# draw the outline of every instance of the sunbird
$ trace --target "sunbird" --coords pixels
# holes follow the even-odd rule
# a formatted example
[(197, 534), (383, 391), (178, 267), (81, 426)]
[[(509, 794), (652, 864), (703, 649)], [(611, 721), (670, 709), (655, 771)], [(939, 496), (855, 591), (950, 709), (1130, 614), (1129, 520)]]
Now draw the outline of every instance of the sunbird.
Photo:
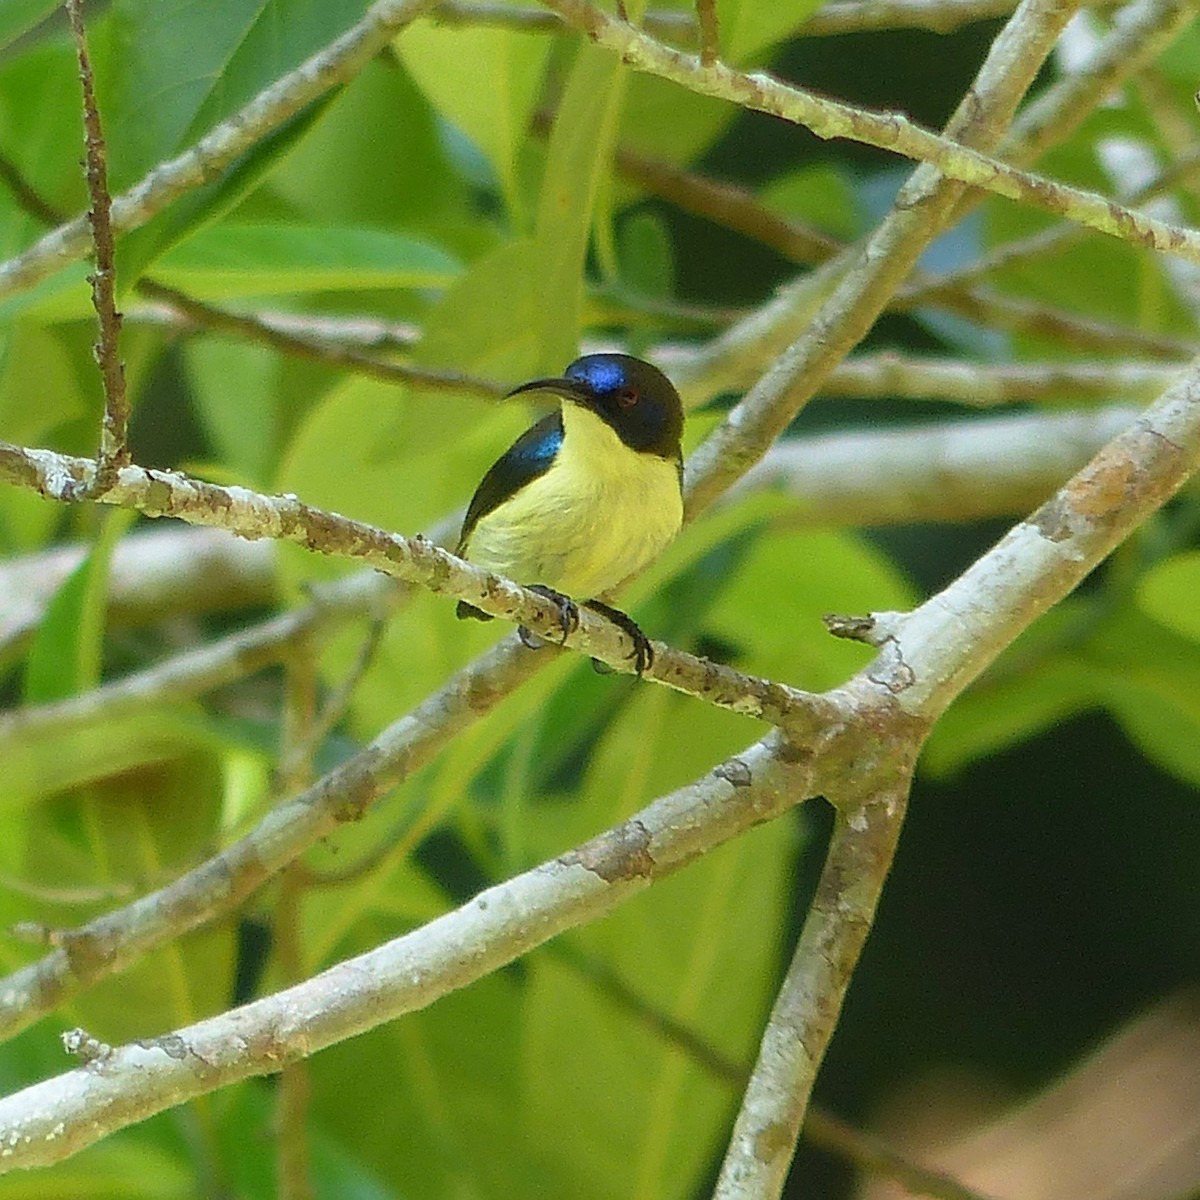
[[(648, 639), (627, 615), (596, 598), (650, 563), (676, 535), (682, 524), (682, 402), (672, 382), (654, 366), (628, 354), (600, 353), (581, 356), (568, 366), (561, 377), (534, 379), (508, 394), (543, 393), (560, 398), (560, 407), (525, 431), (485, 474), (468, 507), (456, 553), (466, 560), (529, 587), (558, 605), (564, 638), (579, 623), (575, 597), (614, 622), (633, 638), (635, 669), (640, 675), (654, 660)], [(478, 609), (460, 600), (457, 616), (492, 619)]]

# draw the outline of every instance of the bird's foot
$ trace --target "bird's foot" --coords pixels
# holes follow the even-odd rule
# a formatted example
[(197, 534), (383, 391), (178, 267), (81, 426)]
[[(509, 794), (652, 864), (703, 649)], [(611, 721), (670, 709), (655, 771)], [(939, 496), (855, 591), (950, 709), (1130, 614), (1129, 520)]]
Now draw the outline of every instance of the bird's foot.
[[(531, 585), (527, 588), (554, 604), (558, 611), (560, 628), (562, 633), (560, 644), (578, 627), (579, 621), (578, 607), (572, 599), (564, 594), (543, 585)], [(518, 626), (518, 637), (527, 648), (536, 650), (544, 644), (543, 640), (524, 626)]]
[[(650, 642), (637, 624), (625, 613), (600, 601), (592, 599), (584, 603), (586, 607), (605, 617), (630, 637), (634, 645), (634, 651), (628, 656), (634, 660), (635, 672), (639, 677), (652, 666), (654, 659), (653, 649)], [(598, 673), (606, 673), (610, 669), (593, 658), (593, 665)]]

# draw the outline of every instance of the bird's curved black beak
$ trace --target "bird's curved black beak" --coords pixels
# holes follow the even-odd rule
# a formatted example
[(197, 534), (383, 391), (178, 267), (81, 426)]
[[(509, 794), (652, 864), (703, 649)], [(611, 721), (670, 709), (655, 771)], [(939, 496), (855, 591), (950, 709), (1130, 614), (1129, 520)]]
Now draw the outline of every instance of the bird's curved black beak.
[(533, 380), (520, 385), (507, 393), (505, 399), (519, 394), (536, 391), (547, 392), (578, 403), (585, 403), (592, 398), (592, 393), (582, 381), (563, 377), (553, 377)]

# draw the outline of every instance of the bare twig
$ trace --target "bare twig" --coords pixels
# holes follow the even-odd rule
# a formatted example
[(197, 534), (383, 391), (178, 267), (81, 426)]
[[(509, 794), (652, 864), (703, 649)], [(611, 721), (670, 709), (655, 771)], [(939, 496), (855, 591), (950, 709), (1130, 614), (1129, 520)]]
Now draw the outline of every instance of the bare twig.
[[(967, 266), (925, 280), (907, 290), (905, 299), (910, 303), (937, 302), (947, 289), (957, 289), (977, 283), (989, 274), (1064, 251), (1086, 238), (1086, 231), (1074, 224), (1062, 223), (999, 246)], [(1187, 179), (1200, 169), (1200, 146), (1196, 146), (1165, 169), (1153, 180), (1136, 190), (1128, 199), (1129, 204), (1142, 204), (1163, 194)]]
[(338, 686), (324, 701), (308, 722), (302, 738), (298, 738), (290, 748), (285, 746), (278, 775), (291, 786), (301, 760), (311, 763), (312, 757), (323, 741), (343, 717), (359, 684), (373, 661), (387, 626), (381, 615), (376, 615), (371, 622), (366, 636), (360, 646), (354, 662)]
[(439, 370), (398, 363), (360, 352), (314, 333), (287, 328), (257, 316), (236, 313), (202, 301), (151, 279), (141, 279), (137, 287), (140, 294), (167, 304), (200, 326), (237, 335), (284, 353), (393, 383), (408, 385), (426, 390), (447, 390), (497, 399), (508, 390), (501, 384), (456, 371)]
[[(314, 1200), (308, 1122), (311, 1082), (307, 1062), (299, 1061), (287, 1064), (280, 1074), (275, 1110), (276, 1134), (276, 1175), (280, 1200)], [(311, 783), (311, 750), (316, 744), (313, 734), (317, 684), (312, 642), (298, 644), (287, 668), (280, 751), (281, 769), (278, 775), (288, 789)], [(272, 940), (281, 983), (286, 986), (305, 978), (308, 972), (301, 935), (302, 909), (306, 883), (295, 861), (282, 871), (272, 918)]]
[(708, 66), (716, 62), (718, 57), (719, 37), (718, 20), (716, 8), (716, 0), (695, 0), (697, 19), (700, 35), (700, 61), (702, 65)]
[(94, 350), (103, 385), (104, 411), (95, 476), (90, 485), (98, 493), (107, 490), (115, 480), (116, 472), (131, 460), (127, 440), (129, 412), (125, 376), (119, 348), (121, 317), (115, 302), (115, 252), (107, 174), (107, 151), (95, 95), (93, 76), (82, 15), (82, 0), (65, 0), (75, 42), (82, 90), (86, 154), (86, 176), (91, 205), (87, 215), (92, 233), (96, 268), (90, 277), (92, 296), (99, 324), (99, 338)]

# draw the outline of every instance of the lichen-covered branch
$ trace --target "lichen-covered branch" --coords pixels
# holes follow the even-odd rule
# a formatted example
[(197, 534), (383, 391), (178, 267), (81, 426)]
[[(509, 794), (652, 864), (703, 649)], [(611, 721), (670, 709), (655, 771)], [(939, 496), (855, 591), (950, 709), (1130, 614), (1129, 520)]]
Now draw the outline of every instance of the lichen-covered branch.
[[(113, 486), (100, 498), (104, 503), (226, 530), (250, 539), (267, 538), (294, 542), (319, 553), (350, 559), (444, 595), (462, 599), (488, 613), (517, 623), (552, 642), (581, 651), (619, 671), (633, 672), (631, 635), (607, 619), (581, 605), (577, 625), (564, 635), (560, 610), (543, 596), (461, 560), (422, 536), (407, 537), (307, 505), (295, 496), (269, 496), (240, 487), (223, 487), (176, 473), (129, 466), (121, 470)], [(642, 673), (644, 678), (704, 698), (707, 702), (783, 726), (805, 718), (811, 696), (785, 685), (756, 678), (669, 647), (654, 644), (654, 662)], [(88, 481), (95, 467), (90, 460), (0, 443), (0, 479), (52, 498), (71, 501), (79, 484)]]
[(670, 80), (694, 91), (801, 124), (823, 139), (844, 138), (880, 148), (935, 167), (949, 178), (1072, 220), (1145, 249), (1177, 254), (1193, 262), (1200, 262), (1200, 234), (1135, 211), (1102, 196), (1023, 171), (946, 136), (935, 134), (896, 112), (873, 113), (789, 86), (766, 74), (740, 72), (717, 62), (703, 67), (697, 59), (665, 45), (582, 0), (544, 0), (598, 44), (616, 52), (631, 66)]

